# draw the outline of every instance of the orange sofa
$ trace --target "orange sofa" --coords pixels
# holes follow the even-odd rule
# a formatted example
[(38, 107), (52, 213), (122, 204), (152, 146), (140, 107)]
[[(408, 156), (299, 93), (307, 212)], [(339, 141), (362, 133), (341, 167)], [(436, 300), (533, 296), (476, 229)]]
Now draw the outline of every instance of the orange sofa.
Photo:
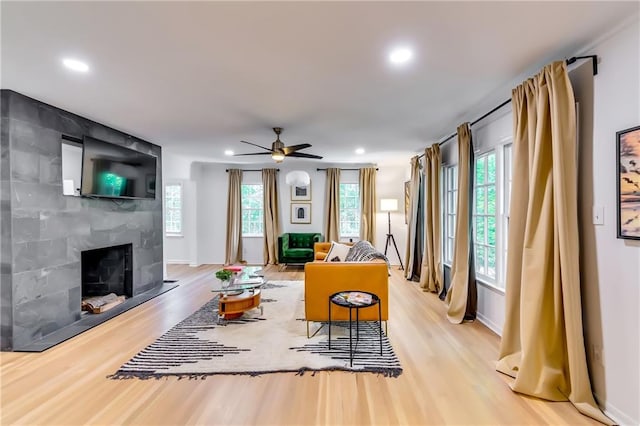
[[(314, 251), (314, 260), (323, 261), (326, 257), (331, 247), (331, 242), (316, 242), (313, 247)], [(339, 244), (349, 245), (347, 246), (351, 246), (355, 243), (349, 242), (341, 243)]]
[[(388, 270), (387, 265), (384, 261), (364, 262), (333, 262), (315, 261), (305, 264), (305, 319), (307, 323), (307, 333), (309, 333), (309, 321), (321, 322), (328, 321), (329, 295), (340, 291), (353, 290), (367, 291), (376, 294), (381, 300), (381, 321), (388, 321)], [(359, 309), (359, 319), (367, 321), (378, 320), (378, 306)], [(331, 304), (332, 320), (349, 320), (349, 309)]]

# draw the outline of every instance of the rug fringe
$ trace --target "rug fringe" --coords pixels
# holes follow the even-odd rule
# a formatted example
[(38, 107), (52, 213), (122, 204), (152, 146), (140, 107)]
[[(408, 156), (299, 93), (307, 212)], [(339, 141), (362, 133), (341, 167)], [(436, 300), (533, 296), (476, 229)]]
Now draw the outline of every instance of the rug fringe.
[(201, 373), (155, 373), (119, 371), (114, 374), (106, 376), (107, 379), (114, 380), (125, 380), (134, 379), (147, 380), (152, 379), (159, 380), (174, 377), (180, 380), (186, 379), (191, 380), (204, 380), (211, 376), (224, 375), (243, 375), (253, 377), (258, 377), (265, 374), (280, 373), (295, 373), (294, 376), (303, 376), (309, 372), (313, 378), (318, 372), (325, 371), (329, 372), (336, 371), (355, 373), (372, 373), (386, 377), (396, 378), (402, 374), (402, 368), (370, 368), (355, 370), (346, 368), (334, 367), (315, 369), (304, 367), (297, 370), (264, 371), (244, 372), (223, 372)]

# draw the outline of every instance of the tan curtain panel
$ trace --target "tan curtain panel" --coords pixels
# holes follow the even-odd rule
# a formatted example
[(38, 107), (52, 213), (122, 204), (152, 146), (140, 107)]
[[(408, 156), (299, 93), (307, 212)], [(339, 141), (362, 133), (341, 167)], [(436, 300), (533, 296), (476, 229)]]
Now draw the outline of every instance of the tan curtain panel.
[(414, 156), (411, 160), (411, 177), (409, 183), (409, 204), (408, 227), (408, 232), (406, 246), (405, 263), (406, 267), (405, 274), (405, 279), (411, 279), (413, 275), (413, 267), (415, 252), (415, 241), (417, 229), (418, 213), (418, 203), (420, 174), (420, 162), (418, 156)]
[(264, 228), (264, 264), (277, 264), (278, 260), (277, 256), (278, 250), (278, 236), (280, 235), (279, 220), (278, 186), (277, 183), (277, 169), (272, 168), (270, 169), (262, 169), (263, 196)]
[(327, 168), (326, 173), (327, 178), (326, 181), (325, 206), (325, 226), (324, 233), (327, 241), (339, 241), (339, 222), (340, 218), (339, 209), (339, 196), (340, 174), (340, 168)]
[(583, 335), (579, 269), (579, 244), (577, 202), (576, 123), (573, 92), (564, 60), (547, 65), (540, 73), (512, 91), (514, 126), (512, 190), (508, 242), (506, 289), (506, 314), (497, 370), (516, 378), (511, 385), (513, 391), (555, 401), (570, 400), (580, 412), (606, 424), (612, 423), (598, 408), (593, 398), (587, 368)]
[(376, 229), (375, 222), (376, 200), (376, 178), (377, 172), (376, 168), (361, 168), (359, 172), (360, 206), (361, 213), (360, 234), (360, 240), (364, 240), (368, 241), (375, 246), (375, 235)]
[(227, 265), (235, 263), (242, 262), (242, 219), (241, 196), (242, 170), (238, 169), (230, 169), (228, 173), (229, 177), (228, 190), (227, 219), (226, 241), (225, 264)]
[(440, 206), (441, 202), (440, 181), (441, 159), (439, 144), (435, 144), (425, 150), (424, 160), (425, 168), (424, 172), (425, 176), (425, 244), (420, 279), (420, 286), (427, 291), (439, 293), (442, 289), (443, 277), (441, 254), (442, 243), (441, 224), (441, 215)]
[(451, 323), (461, 323), (465, 320), (472, 320), (476, 318), (477, 302), (477, 289), (476, 285), (472, 233), (472, 226), (473, 175), (474, 159), (470, 128), (467, 122), (457, 128), (458, 144), (458, 183), (456, 229), (453, 258), (451, 271), (452, 275), (451, 285), (446, 297), (448, 306), (447, 317)]

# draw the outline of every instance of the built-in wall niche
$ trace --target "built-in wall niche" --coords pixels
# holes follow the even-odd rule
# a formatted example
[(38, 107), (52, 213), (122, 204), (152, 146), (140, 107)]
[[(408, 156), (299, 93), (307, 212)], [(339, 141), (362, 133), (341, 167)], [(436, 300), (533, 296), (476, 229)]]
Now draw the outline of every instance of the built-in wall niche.
[(80, 196), (82, 161), (82, 144), (64, 140), (61, 142), (62, 148), (62, 181), (63, 195), (74, 196)]

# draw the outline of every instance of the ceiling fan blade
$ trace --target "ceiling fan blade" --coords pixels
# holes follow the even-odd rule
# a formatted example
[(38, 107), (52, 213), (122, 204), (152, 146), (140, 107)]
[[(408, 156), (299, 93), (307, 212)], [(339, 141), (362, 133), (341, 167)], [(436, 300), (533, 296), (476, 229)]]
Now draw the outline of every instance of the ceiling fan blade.
[(239, 142), (248, 144), (261, 148), (270, 152), (272, 152), (273, 151), (269, 148), (264, 147), (260, 145), (258, 145), (254, 143), (246, 141), (242, 141), (242, 140)]
[(286, 155), (288, 157), (309, 158), (314, 159), (322, 159), (323, 157), (321, 156), (310, 154), (294, 152), (291, 153)]
[(259, 153), (250, 153), (238, 154), (234, 154), (234, 156), (241, 156), (258, 155), (271, 155), (271, 152), (261, 152)]
[(301, 144), (289, 146), (283, 148), (283, 151), (285, 155), (289, 155), (289, 154), (299, 150), (311, 147), (313, 145), (306, 143), (302, 144)]

